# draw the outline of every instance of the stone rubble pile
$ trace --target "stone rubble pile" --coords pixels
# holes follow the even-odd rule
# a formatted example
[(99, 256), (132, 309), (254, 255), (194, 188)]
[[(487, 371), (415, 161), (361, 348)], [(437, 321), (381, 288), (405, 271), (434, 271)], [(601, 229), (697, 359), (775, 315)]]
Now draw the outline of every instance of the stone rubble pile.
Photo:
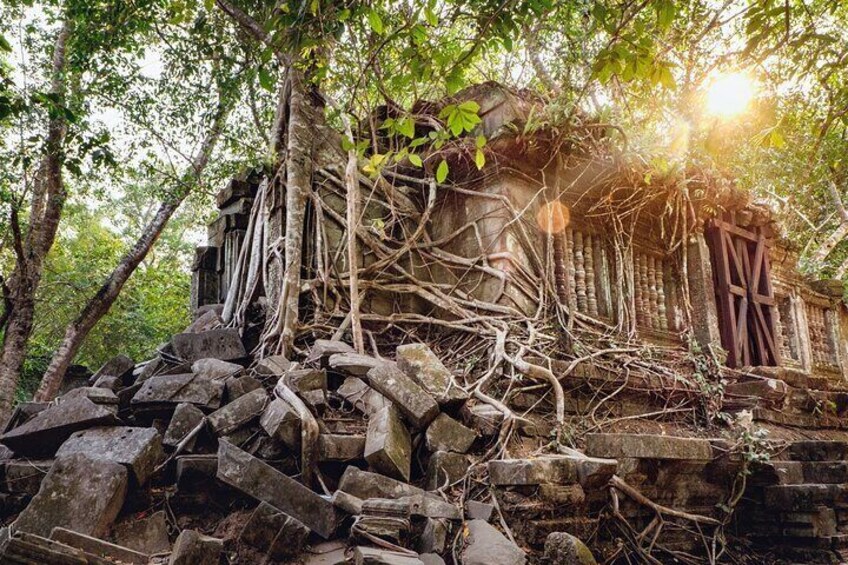
[[(279, 356), (252, 360), (237, 330), (223, 327), (214, 308), (207, 308), (186, 332), (174, 336), (152, 360), (138, 364), (123, 356), (116, 358), (51, 404), (22, 403), (0, 438), (0, 498), (5, 527), (0, 532), (0, 562), (27, 564), (212, 564), (216, 563), (405, 564), (519, 565), (528, 562), (528, 547), (523, 538), (517, 544), (486, 484), (503, 500), (504, 513), (514, 512), (508, 497), (545, 489), (558, 500), (600, 495), (617, 465), (615, 460), (585, 457), (581, 452), (485, 462), (484, 455), (498, 429), (496, 411), (469, 398), (437, 356), (424, 344), (400, 345), (393, 360), (358, 354), (343, 342), (317, 340), (300, 363)], [(551, 563), (595, 563), (590, 551), (574, 536), (561, 532), (534, 547)], [(301, 468), (304, 441), (312, 443), (311, 420), (318, 426), (313, 469)], [(279, 382), (293, 391), (298, 401), (276, 396)]]

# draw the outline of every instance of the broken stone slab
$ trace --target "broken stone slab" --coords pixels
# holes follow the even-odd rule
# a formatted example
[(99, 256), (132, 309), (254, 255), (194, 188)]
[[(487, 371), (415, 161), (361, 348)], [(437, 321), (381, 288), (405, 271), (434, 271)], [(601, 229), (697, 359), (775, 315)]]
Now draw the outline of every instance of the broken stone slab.
[(299, 521), (326, 540), (332, 535), (338, 524), (339, 516), (331, 501), (315, 493), (305, 486), (242, 450), (222, 440), (219, 445), (217, 477), (224, 482), (258, 500), (266, 502)]
[(307, 368), (303, 369), (295, 369), (286, 371), (282, 376), (286, 385), (299, 394), (318, 391), (326, 393), (328, 386), (327, 374), (325, 370)]
[(440, 519), (427, 518), (422, 532), (419, 538), (415, 549), (421, 554), (432, 553), (442, 553), (446, 550), (449, 532), (449, 524), (446, 520)]
[(50, 539), (71, 547), (77, 548), (89, 554), (117, 563), (139, 565), (146, 565), (150, 560), (150, 555), (140, 552), (71, 530), (58, 527), (51, 532)]
[(8, 536), (8, 528), (3, 528), (3, 538), (0, 542), (0, 562), (4, 563), (26, 565), (75, 565), (93, 563), (100, 564), (104, 561), (89, 561), (97, 558), (81, 550), (47, 538), (40, 536), (18, 531), (12, 536)]
[[(174, 448), (178, 446), (188, 434), (192, 431), (200, 424), (204, 417), (203, 412), (193, 404), (187, 403), (179, 403), (176, 408), (164, 435), (162, 441), (163, 445)], [(193, 447), (195, 440), (191, 440), (189, 445), (185, 447), (190, 451)]]
[(460, 564), (465, 565), (492, 565), (496, 563), (500, 565), (524, 565), (526, 561), (525, 553), (517, 546), (487, 522), (482, 520), (470, 520), (464, 524), (467, 532), (464, 550), (460, 557)]
[(439, 406), (432, 397), (399, 369), (396, 363), (385, 362), (367, 372), (368, 384), (392, 402), (415, 428), (423, 429), (439, 415)]
[(126, 355), (118, 355), (108, 361), (102, 366), (90, 377), (89, 381), (92, 385), (98, 381), (101, 377), (108, 376), (115, 377), (122, 380), (131, 374), (135, 366), (135, 362)]
[(468, 470), (470, 463), (467, 456), (463, 454), (453, 452), (437, 451), (431, 455), (428, 464), (426, 475), (426, 489), (429, 491), (434, 491), (447, 485), (453, 484), (463, 479)]
[(183, 333), (174, 335), (171, 342), (176, 355), (185, 362), (193, 363), (200, 359), (213, 358), (225, 361), (230, 361), (246, 357), (247, 353), (243, 344), (238, 330), (234, 328), (222, 328), (196, 333)]
[(436, 418), (428, 427), (425, 436), (427, 449), (432, 452), (439, 451), (450, 451), (460, 453), (466, 453), (470, 448), (476, 438), (476, 433), (451, 417), (444, 413), (440, 413)]
[(94, 426), (112, 424), (117, 422), (113, 412), (105, 407), (94, 403), (85, 397), (78, 397), (68, 401), (53, 405), (37, 414), (25, 423), (0, 436), (0, 442), (12, 449), (15, 453), (29, 456), (52, 455), (74, 432)]
[(168, 562), (169, 565), (184, 565), (215, 564), (219, 563), (221, 553), (223, 549), (223, 540), (204, 535), (194, 530), (183, 530), (177, 538)]
[(426, 565), (445, 565), (445, 561), (440, 555), (432, 553), (424, 553), (419, 555), (419, 559)]
[(253, 198), (256, 194), (256, 185), (252, 184), (246, 180), (235, 178), (231, 178), (225, 186), (216, 193), (216, 204), (217, 208), (221, 209), (242, 198)]
[(771, 401), (778, 401), (783, 399), (789, 392), (789, 386), (783, 381), (779, 379), (767, 378), (750, 381), (733, 383), (727, 385), (725, 390), (726, 394), (733, 396), (755, 397)]
[(624, 458), (669, 459), (686, 460), (713, 460), (713, 452), (711, 443), (708, 439), (642, 434), (610, 434), (587, 434), (585, 451), (588, 456), (614, 459)]
[(266, 357), (258, 361), (255, 368), (255, 372), (260, 375), (267, 376), (274, 376), (281, 377), (292, 368), (293, 363), (281, 355), (272, 356)]
[(331, 499), (334, 505), (341, 510), (351, 515), (358, 515), (362, 513), (362, 509), (363, 501), (360, 499), (341, 490), (336, 490)]
[(462, 520), (462, 512), (459, 507), (443, 500), (437, 496), (433, 496), (428, 493), (402, 497), (397, 500), (406, 504), (408, 508), (409, 515), (413, 516), (437, 519), (458, 520)]
[(288, 447), (293, 450), (299, 449), (301, 441), (301, 419), (297, 412), (289, 403), (284, 400), (279, 398), (275, 398), (266, 407), (260, 418), (260, 425), (270, 437), (282, 442)]
[(482, 435), (487, 437), (497, 435), (504, 420), (504, 414), (494, 407), (488, 404), (480, 403), (466, 403), (463, 407), (461, 411), (462, 416), (467, 425), (476, 430)]
[(26, 460), (11, 460), (3, 463), (3, 491), (8, 493), (17, 494), (25, 494), (31, 496), (36, 495), (40, 488), (42, 481), (51, 468), (53, 460)]
[(400, 345), (396, 350), (396, 361), (400, 369), (435, 398), (440, 406), (446, 408), (455, 408), (464, 403), (470, 396), (457, 384), (452, 374), (428, 346), (422, 343)]
[(196, 316), (193, 322), (185, 329), (185, 333), (197, 333), (211, 330), (222, 326), (223, 322), (217, 309), (213, 307), (209, 308), (208, 306), (216, 306), (214, 305), (203, 305), (207, 308), (201, 312), (200, 311), (202, 307), (196, 311)]
[(127, 467), (138, 485), (145, 485), (154, 469), (164, 458), (161, 442), (161, 436), (155, 428), (121, 427), (102, 427), (76, 432), (63, 444), (57, 453), (57, 457), (79, 453), (84, 454), (95, 460), (118, 463)]
[(131, 405), (141, 408), (155, 408), (183, 403), (189, 403), (210, 410), (215, 410), (221, 407), (225, 383), (198, 377), (191, 373), (186, 374), (166, 375), (152, 377), (143, 383), (141, 387), (132, 398)]
[(139, 519), (129, 519), (116, 525), (113, 530), (112, 538), (116, 544), (145, 554), (152, 555), (171, 552), (171, 545), (168, 534), (166, 517), (164, 511), (159, 511)]
[(21, 402), (16, 405), (12, 415), (7, 422), (3, 431), (5, 433), (26, 423), (36, 416), (36, 415), (50, 407), (52, 403), (36, 402)]
[(498, 486), (554, 484), (570, 484), (579, 482), (578, 463), (573, 457), (549, 455), (530, 459), (513, 459), (488, 461), (489, 483)]
[(423, 490), (412, 485), (375, 473), (364, 471), (352, 465), (346, 468), (340, 480), (338, 489), (363, 500), (374, 498), (381, 498), (396, 499), (404, 497), (425, 494)]
[(468, 500), (465, 504), (466, 516), (469, 520), (479, 519), (480, 520), (489, 521), (494, 510), (494, 505), (472, 500)]
[(214, 358), (203, 358), (195, 361), (191, 364), (191, 371), (200, 377), (215, 380), (224, 380), (230, 377), (237, 376), (243, 371), (243, 366)]
[(315, 341), (306, 360), (307, 363), (313, 363), (320, 360), (322, 365), (326, 365), (327, 360), (335, 354), (355, 353), (355, 349), (345, 342), (331, 340), (320, 339)]
[(350, 461), (362, 459), (364, 456), (366, 441), (365, 436), (360, 435), (338, 434), (320, 434), (318, 440), (318, 457), (320, 462), (335, 461)]
[(784, 454), (788, 458), (800, 461), (836, 461), (848, 459), (848, 442), (844, 441), (812, 440), (804, 440), (802, 441), (796, 441), (791, 443)]
[(410, 477), (412, 446), (409, 432), (404, 425), (396, 409), (392, 406), (385, 408), (369, 419), (364, 450), (364, 456), (370, 467), (376, 471), (387, 476), (408, 481)]
[(81, 397), (87, 398), (94, 403), (116, 411), (119, 403), (119, 399), (115, 392), (106, 388), (84, 386), (72, 390), (63, 395), (60, 402), (66, 402)]
[(351, 565), (345, 554), (347, 548), (345, 541), (339, 540), (332, 541), (319, 543), (320, 544), (310, 545), (307, 550), (309, 552), (304, 556), (305, 560), (303, 565)]
[(302, 523), (265, 502), (261, 502), (253, 512), (244, 527), (239, 540), (265, 554), (268, 559), (275, 560), (282, 560), (288, 557), (298, 555), (302, 550), (309, 534), (309, 529)]
[(356, 409), (365, 415), (369, 416), (379, 411), (385, 407), (392, 404), (388, 399), (365, 383), (363, 380), (356, 377), (348, 377), (337, 390), (336, 393)]
[(548, 562), (554, 564), (585, 565), (597, 565), (597, 562), (588, 547), (578, 538), (566, 532), (552, 532), (546, 539), (544, 549), (544, 555)]
[(353, 376), (362, 377), (366, 375), (370, 370), (387, 362), (385, 360), (353, 352), (346, 353), (337, 353), (330, 356), (328, 362), (328, 367), (337, 372)]
[(577, 465), (578, 475), (580, 485), (585, 488), (602, 488), (606, 486), (613, 474), (615, 474), (618, 468), (618, 460), (612, 459), (590, 457), (578, 450), (560, 446), (559, 450), (562, 454), (575, 460)]
[(128, 480), (128, 472), (122, 464), (93, 458), (80, 452), (57, 458), (43, 481), (38, 493), (13, 524), (15, 529), (48, 538), (54, 527), (62, 527), (94, 537), (104, 537), (120, 511), (126, 495)]
[(262, 414), (269, 402), (268, 394), (262, 387), (238, 398), (209, 415), (207, 418), (210, 429), (218, 436), (227, 435), (246, 425)]
[(114, 393), (123, 388), (123, 383), (119, 377), (108, 375), (103, 375), (96, 380), (91, 387), (108, 390)]
[(327, 408), (327, 399), (325, 393), (319, 390), (309, 391), (298, 394), (311, 412), (318, 416), (322, 416)]
[(250, 376), (243, 376), (239, 377), (229, 377), (225, 379), (225, 390), (227, 402), (231, 402), (245, 395), (258, 389), (262, 388), (262, 384), (256, 379)]
[(393, 551), (363, 546), (357, 546), (354, 551), (354, 559), (355, 565), (423, 565), (423, 562), (419, 559), (417, 555), (411, 555)]

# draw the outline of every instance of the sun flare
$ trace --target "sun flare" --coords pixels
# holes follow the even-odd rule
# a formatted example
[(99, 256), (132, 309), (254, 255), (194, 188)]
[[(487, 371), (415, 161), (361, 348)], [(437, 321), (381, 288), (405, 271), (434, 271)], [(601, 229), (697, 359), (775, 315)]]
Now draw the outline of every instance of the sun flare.
[(710, 83), (706, 93), (706, 112), (712, 115), (724, 117), (732, 117), (740, 114), (747, 109), (754, 97), (756, 88), (754, 80), (747, 73), (738, 72), (734, 73), (716, 75)]

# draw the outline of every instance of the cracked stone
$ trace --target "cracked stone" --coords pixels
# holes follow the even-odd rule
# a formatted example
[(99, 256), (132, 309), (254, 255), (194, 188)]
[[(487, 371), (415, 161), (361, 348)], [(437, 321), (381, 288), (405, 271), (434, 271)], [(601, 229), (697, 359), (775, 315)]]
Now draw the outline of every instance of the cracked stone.
[(404, 425), (394, 407), (387, 407), (374, 415), (369, 420), (364, 451), (364, 456), (370, 467), (376, 471), (387, 476), (408, 481), (410, 477), (411, 457), (411, 440), (409, 432)]
[(435, 419), (439, 412), (439, 406), (432, 397), (399, 369), (396, 363), (384, 363), (368, 371), (367, 379), (370, 386), (389, 399), (415, 428), (422, 429)]
[(427, 429), (425, 436), (427, 448), (430, 452), (441, 451), (450, 451), (460, 453), (466, 453), (470, 448), (476, 438), (476, 433), (472, 430), (463, 425), (446, 414), (442, 413), (431, 423)]
[(461, 405), (468, 399), (468, 394), (458, 386), (452, 374), (428, 346), (422, 343), (400, 345), (396, 350), (396, 358), (399, 368), (436, 399), (440, 406), (449, 408)]

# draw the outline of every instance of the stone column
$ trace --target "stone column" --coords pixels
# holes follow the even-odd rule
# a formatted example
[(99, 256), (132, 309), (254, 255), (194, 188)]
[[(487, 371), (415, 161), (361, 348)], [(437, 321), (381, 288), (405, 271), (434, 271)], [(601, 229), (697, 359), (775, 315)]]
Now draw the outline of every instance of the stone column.
[(710, 346), (714, 348), (721, 347), (721, 341), (718, 316), (715, 298), (714, 282), (710, 257), (710, 252), (703, 234), (699, 233), (691, 237), (687, 247), (688, 263), (688, 282), (690, 294), (692, 331), (694, 337), (701, 346), (706, 349)]

